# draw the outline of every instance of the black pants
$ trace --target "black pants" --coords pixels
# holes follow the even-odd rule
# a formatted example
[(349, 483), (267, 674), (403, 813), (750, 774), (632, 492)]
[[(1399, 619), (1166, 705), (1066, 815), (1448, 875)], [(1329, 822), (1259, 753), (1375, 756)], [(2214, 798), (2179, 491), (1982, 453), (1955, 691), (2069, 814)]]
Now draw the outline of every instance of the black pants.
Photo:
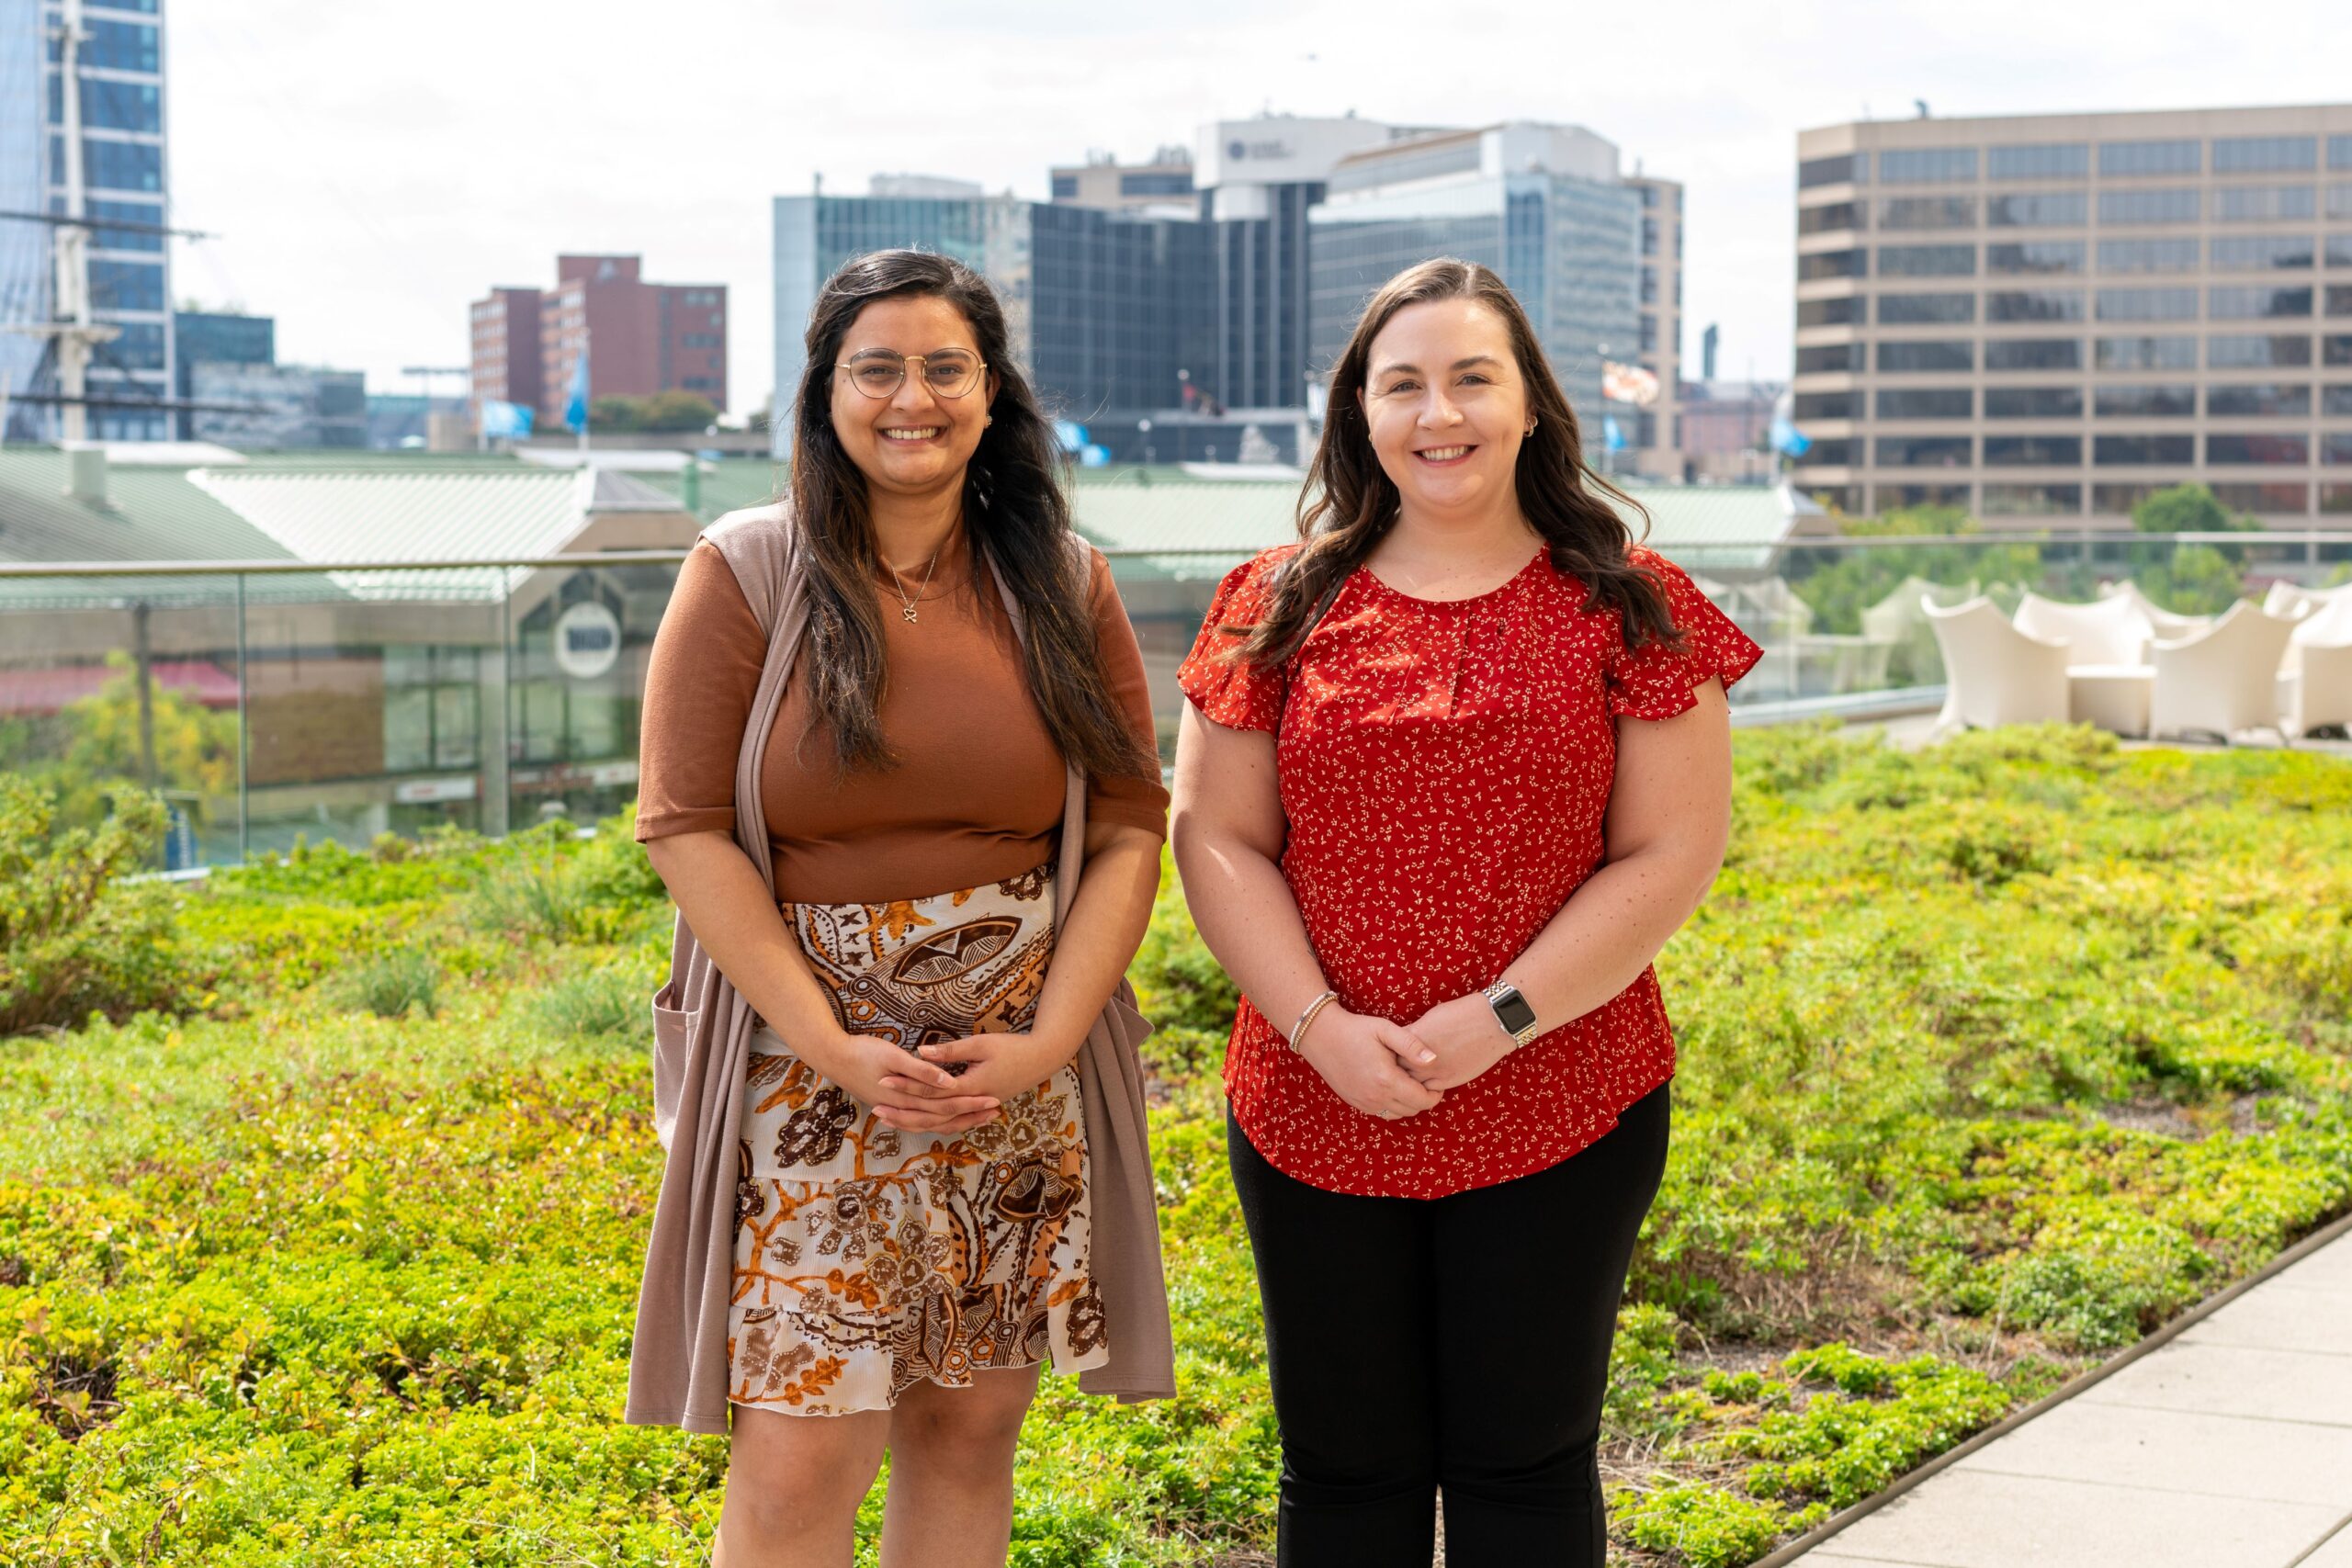
[(1448, 1568), (1601, 1568), (1607, 1553), (1597, 1445), (1614, 1322), (1637, 1232), (1663, 1176), (1669, 1128), (1669, 1090), (1663, 1085), (1629, 1109), (1609, 1134), (1561, 1164), (1525, 1178), (1432, 1201), (1325, 1192), (1275, 1170), (1228, 1118), (1228, 1156), (1256, 1260), (1266, 1324), (1272, 1391), (1283, 1441), (1278, 1560), (1283, 1568), (1428, 1568), (1433, 1553), (1434, 1495), (1442, 1492)]

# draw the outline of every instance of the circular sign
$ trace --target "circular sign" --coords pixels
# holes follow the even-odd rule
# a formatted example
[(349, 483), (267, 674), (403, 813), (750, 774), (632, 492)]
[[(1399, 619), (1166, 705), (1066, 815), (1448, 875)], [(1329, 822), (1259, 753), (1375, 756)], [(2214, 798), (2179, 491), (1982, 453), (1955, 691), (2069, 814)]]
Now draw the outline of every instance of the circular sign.
[(559, 669), (572, 678), (585, 680), (605, 673), (616, 661), (621, 643), (621, 627), (617, 616), (604, 603), (586, 601), (571, 605), (557, 619), (554, 628), (554, 655)]
[(1228, 157), (1236, 161), (1244, 161), (1248, 154), (1248, 145), (1243, 141), (1237, 140), (1230, 142), (1227, 150)]

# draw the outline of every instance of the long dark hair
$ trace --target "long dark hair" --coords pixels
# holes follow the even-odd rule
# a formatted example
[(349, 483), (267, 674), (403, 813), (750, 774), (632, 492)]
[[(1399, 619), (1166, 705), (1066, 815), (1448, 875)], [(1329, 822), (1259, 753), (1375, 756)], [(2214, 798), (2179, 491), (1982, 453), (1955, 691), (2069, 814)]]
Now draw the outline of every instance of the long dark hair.
[(811, 727), (829, 726), (842, 771), (894, 765), (877, 715), (887, 672), (879, 597), (874, 581), (878, 562), (865, 479), (836, 438), (830, 416), (834, 376), (842, 340), (862, 310), (876, 300), (916, 295), (944, 299), (963, 314), (999, 386), (979, 444), (966, 470), (962, 515), (978, 551), (1023, 610), (1023, 671), (1029, 691), (1062, 755), (1090, 775), (1157, 775), (1157, 757), (1129, 729), (1098, 660), (1089, 574), (1071, 545), (1071, 513), (1062, 485), (1060, 448), (1012, 353), (1002, 309), (987, 281), (968, 266), (947, 257), (911, 250), (888, 250), (852, 259), (827, 280), (813, 307), (805, 339), (808, 360), (797, 395), (788, 495), (806, 568), (809, 606)]
[(1400, 310), (1422, 303), (1465, 298), (1488, 307), (1506, 324), (1536, 429), (1521, 446), (1514, 478), (1519, 506), (1548, 547), (1554, 566), (1586, 584), (1588, 612), (1605, 606), (1621, 614), (1628, 647), (1679, 641), (1663, 591), (1653, 577), (1628, 558), (1634, 536), (1610, 496), (1649, 522), (1640, 503), (1587, 469), (1582, 457), (1578, 423), (1519, 302), (1493, 271), (1476, 263), (1445, 257), (1422, 263), (1393, 277), (1373, 296), (1331, 372), (1324, 428), (1301, 499), (1296, 525), (1302, 544), (1273, 579), (1262, 619), (1253, 626), (1229, 628), (1247, 637), (1234, 655), (1261, 668), (1277, 667), (1297, 651), (1330, 592), (1364, 561), (1398, 518), (1399, 492), (1380, 464), (1360, 401), (1374, 339)]

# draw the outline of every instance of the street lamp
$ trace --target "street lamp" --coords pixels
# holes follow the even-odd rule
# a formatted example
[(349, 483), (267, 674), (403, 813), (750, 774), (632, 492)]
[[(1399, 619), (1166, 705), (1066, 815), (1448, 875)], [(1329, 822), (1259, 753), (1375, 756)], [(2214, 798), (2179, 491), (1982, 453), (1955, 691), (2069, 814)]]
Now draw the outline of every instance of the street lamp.
[(1137, 431), (1144, 442), (1144, 461), (1148, 465), (1154, 461), (1155, 450), (1150, 439), (1153, 423), (1146, 416), (1137, 420)]

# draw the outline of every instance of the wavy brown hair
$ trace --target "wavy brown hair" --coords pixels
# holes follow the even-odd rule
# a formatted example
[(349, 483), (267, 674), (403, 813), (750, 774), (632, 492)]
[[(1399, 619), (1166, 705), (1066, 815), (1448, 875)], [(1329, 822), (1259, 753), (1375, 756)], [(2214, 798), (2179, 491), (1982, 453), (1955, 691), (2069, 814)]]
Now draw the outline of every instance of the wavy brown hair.
[(956, 307), (971, 327), (979, 355), (998, 381), (987, 424), (965, 474), (962, 516), (979, 553), (1023, 609), (1024, 676), (1028, 690), (1061, 754), (1090, 775), (1158, 776), (1158, 756), (1129, 729), (1098, 657), (1089, 572), (1074, 547), (1060, 448), (1012, 351), (1003, 310), (985, 278), (959, 261), (923, 252), (890, 249), (854, 258), (831, 276), (814, 303), (805, 338), (808, 359), (797, 396), (788, 495), (806, 570), (809, 606), (811, 728), (828, 727), (842, 770), (894, 766), (877, 716), (888, 676), (876, 573), (878, 563), (865, 479), (835, 436), (830, 412), (842, 343), (862, 310), (878, 299), (934, 296)]
[(1467, 298), (1487, 307), (1506, 324), (1536, 429), (1521, 446), (1513, 478), (1520, 508), (1548, 547), (1554, 567), (1586, 584), (1588, 612), (1606, 606), (1622, 616), (1627, 646), (1679, 641), (1663, 591), (1652, 574), (1631, 562), (1628, 552), (1635, 538), (1610, 497), (1649, 523), (1640, 503), (1586, 468), (1577, 421), (1519, 302), (1493, 271), (1476, 263), (1443, 258), (1424, 262), (1391, 278), (1372, 297), (1331, 373), (1324, 429), (1302, 492), (1296, 522), (1302, 545), (1274, 576), (1261, 622), (1227, 629), (1242, 638), (1233, 655), (1261, 668), (1276, 668), (1296, 652), (1338, 586), (1366, 559), (1397, 519), (1401, 497), (1377, 458), (1361, 401), (1374, 341), (1398, 310), (1424, 303)]

